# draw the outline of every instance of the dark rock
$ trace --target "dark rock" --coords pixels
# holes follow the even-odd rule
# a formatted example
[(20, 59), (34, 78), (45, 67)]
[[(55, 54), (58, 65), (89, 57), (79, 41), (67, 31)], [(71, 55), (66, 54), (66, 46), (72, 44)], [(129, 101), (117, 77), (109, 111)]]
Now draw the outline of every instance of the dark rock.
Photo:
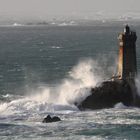
[(43, 123), (52, 122), (52, 119), (50, 115), (48, 115), (45, 119), (44, 117)]
[[(114, 107), (114, 105), (120, 102), (127, 106), (133, 106), (134, 104), (134, 90), (135, 87), (133, 86), (129, 84), (129, 82), (119, 80), (121, 81), (109, 81), (103, 82), (101, 86), (97, 87), (91, 89), (91, 95), (89, 96), (84, 100), (80, 103), (76, 104), (76, 105), (80, 110), (91, 109), (97, 109), (110, 108)], [(132, 87), (134, 87), (133, 89)]]
[(48, 123), (60, 121), (62, 120), (60, 118), (56, 116), (52, 117), (49, 115), (45, 118), (44, 117), (43, 123)]
[(55, 116), (52, 118), (53, 122), (61, 121), (61, 119), (59, 117)]

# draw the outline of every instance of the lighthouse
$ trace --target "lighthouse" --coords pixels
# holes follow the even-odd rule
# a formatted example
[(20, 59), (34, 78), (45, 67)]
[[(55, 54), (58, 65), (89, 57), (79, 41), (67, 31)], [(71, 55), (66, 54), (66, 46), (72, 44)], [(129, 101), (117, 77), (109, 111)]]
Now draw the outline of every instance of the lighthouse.
[(118, 79), (125, 80), (126, 80), (130, 81), (135, 79), (137, 73), (137, 69), (136, 54), (136, 43), (137, 37), (136, 32), (130, 30), (130, 27), (127, 25), (126, 25), (123, 32), (119, 34), (118, 38), (119, 42), (119, 53), (118, 68), (117, 75)]
[(136, 32), (130, 30), (130, 26), (126, 25), (123, 32), (119, 34), (118, 38), (119, 44), (119, 48), (118, 65), (117, 74), (110, 79), (112, 80), (107, 80), (102, 82), (100, 86), (94, 87), (91, 90), (91, 94), (85, 99), (81, 102), (79, 103), (75, 103), (79, 109), (94, 109), (111, 108), (118, 103), (122, 103), (127, 106), (133, 106), (140, 107), (140, 97), (137, 91), (137, 88), (135, 83), (135, 79), (137, 72), (136, 52), (136, 43), (137, 37)]

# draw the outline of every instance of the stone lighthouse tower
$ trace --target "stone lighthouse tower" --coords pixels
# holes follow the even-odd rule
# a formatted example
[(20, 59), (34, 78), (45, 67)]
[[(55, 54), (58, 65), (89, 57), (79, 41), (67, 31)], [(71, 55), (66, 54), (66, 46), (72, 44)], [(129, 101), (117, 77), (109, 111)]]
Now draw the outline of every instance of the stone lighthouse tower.
[(130, 30), (129, 26), (127, 24), (124, 29), (124, 32), (119, 34), (118, 38), (119, 42), (119, 52), (118, 69), (118, 73), (117, 75), (119, 79), (126, 80), (134, 80), (135, 77), (137, 72), (136, 54), (136, 41), (137, 39), (136, 32)]

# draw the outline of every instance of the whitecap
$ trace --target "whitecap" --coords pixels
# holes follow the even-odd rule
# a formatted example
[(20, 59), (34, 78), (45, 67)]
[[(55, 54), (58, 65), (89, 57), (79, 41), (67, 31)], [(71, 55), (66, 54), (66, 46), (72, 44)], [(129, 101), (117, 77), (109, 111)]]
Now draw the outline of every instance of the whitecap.
[(51, 46), (52, 49), (60, 49), (62, 47), (58, 46)]
[(121, 102), (116, 104), (115, 103), (114, 108), (119, 109), (125, 109), (129, 107), (127, 106), (126, 106)]

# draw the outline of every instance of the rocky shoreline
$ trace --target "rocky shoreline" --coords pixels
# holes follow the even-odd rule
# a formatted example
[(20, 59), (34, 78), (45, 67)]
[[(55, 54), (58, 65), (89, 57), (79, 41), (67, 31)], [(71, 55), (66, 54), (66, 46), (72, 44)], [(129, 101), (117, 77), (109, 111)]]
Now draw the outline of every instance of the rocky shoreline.
[(126, 106), (140, 106), (140, 98), (137, 93), (137, 88), (136, 90), (135, 84), (130, 84), (129, 82), (122, 80), (118, 80), (114, 81), (106, 81), (102, 83), (99, 87), (92, 88), (91, 91), (91, 95), (89, 95), (86, 99), (79, 103), (75, 103), (75, 104), (80, 110), (91, 109), (97, 109), (110, 108), (114, 107), (114, 105), (121, 102), (122, 103)]

